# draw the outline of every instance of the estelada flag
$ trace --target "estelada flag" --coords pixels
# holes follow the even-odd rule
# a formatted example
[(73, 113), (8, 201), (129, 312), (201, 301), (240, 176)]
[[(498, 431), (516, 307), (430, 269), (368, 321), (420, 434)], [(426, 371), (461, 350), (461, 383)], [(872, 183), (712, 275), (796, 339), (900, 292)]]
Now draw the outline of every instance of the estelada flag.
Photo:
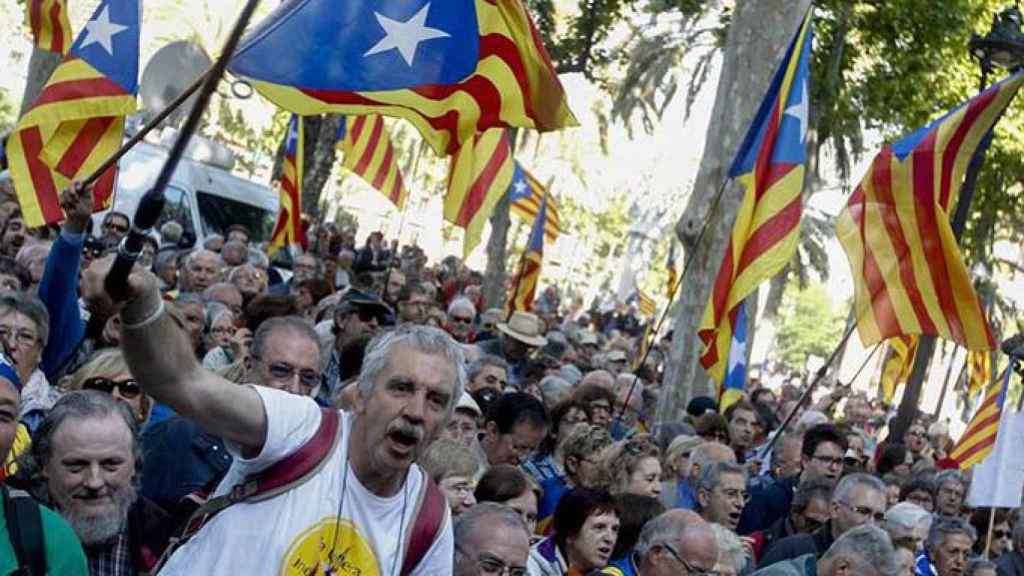
[(961, 469), (967, 469), (985, 459), (992, 451), (996, 443), (1000, 421), (1008, 390), (1011, 376), (1013, 372), (1012, 367), (1008, 366), (1000, 379), (989, 383), (986, 389), (985, 398), (978, 410), (972, 418), (963, 434), (951, 452), (949, 458)]
[(67, 0), (26, 0), (26, 22), (30, 29), (34, 43), (38, 48), (65, 56), (70, 47), (72, 39), (71, 27), (68, 13)]
[(343, 166), (358, 176), (388, 199), (397, 209), (402, 210), (408, 195), (389, 132), (381, 115), (370, 115), (368, 116), (347, 117), (343, 121), (343, 129), (339, 130), (340, 139), (338, 145), (343, 154)]
[[(106, 0), (100, 4), (63, 61), (54, 72), (36, 100), (18, 123), (8, 142), (8, 154), (11, 174), (26, 224), (31, 227), (57, 222), (63, 218), (58, 195), (73, 180), (87, 177), (115, 153), (122, 143), (125, 116), (135, 111), (138, 82), (140, 6), (137, 0)], [(112, 168), (96, 184), (94, 200), (97, 210), (109, 206), (112, 196), (116, 170)]]
[(970, 350), (993, 350), (996, 344), (962, 257), (950, 221), (971, 158), (990, 141), (993, 128), (1024, 82), (1024, 73), (1018, 73), (994, 85), (936, 121), (883, 148), (837, 219), (836, 234), (849, 260), (855, 284), (855, 311), (860, 338), (866, 346), (903, 335), (922, 334), (950, 339)]
[(516, 160), (515, 165), (515, 172), (508, 192), (511, 212), (531, 222), (535, 221), (542, 203), (546, 203), (545, 236), (545, 241), (551, 243), (556, 241), (561, 232), (560, 219), (557, 208), (552, 198), (544, 186)]
[(705, 347), (699, 362), (716, 382), (721, 383), (724, 378), (740, 303), (757, 289), (758, 285), (780, 271), (793, 257), (798, 245), (806, 158), (806, 138), (808, 126), (810, 67), (812, 36), (812, 12), (809, 8), (778, 70), (729, 172), (729, 176), (738, 180), (746, 189), (738, 211), (724, 259), (717, 275), (698, 333)]
[(301, 198), (304, 164), (304, 131), (302, 118), (293, 114), (290, 120), (286, 134), (281, 179), (279, 183), (280, 195), (280, 208), (268, 252), (272, 255), (283, 246), (299, 245), (305, 248), (306, 242), (301, 222)]
[(448, 187), (444, 202), (444, 216), (445, 220), (465, 230), (464, 241), (464, 257), (468, 257), (480, 241), (484, 225), (497, 203), (510, 187), (514, 172), (514, 161), (506, 129), (492, 129), (476, 136), (472, 142), (466, 144), (450, 159)]
[(243, 40), (230, 68), (233, 73), (250, 80), (263, 95), (286, 110), (306, 115), (334, 112), (358, 115), (378, 113), (410, 120), (438, 154), (454, 154), (478, 132), (512, 126), (548, 131), (576, 124), (560, 82), (537, 32), (521, 0), (349, 0), (287, 0)]

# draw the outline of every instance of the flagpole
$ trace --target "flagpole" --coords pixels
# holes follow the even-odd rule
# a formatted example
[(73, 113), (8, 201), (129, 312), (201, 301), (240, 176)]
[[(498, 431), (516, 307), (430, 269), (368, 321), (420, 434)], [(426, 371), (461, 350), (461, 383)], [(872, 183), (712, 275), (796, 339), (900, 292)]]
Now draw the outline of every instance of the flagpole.
[(83, 186), (93, 185), (104, 173), (118, 162), (127, 152), (133, 148), (191, 97), (204, 83), (215, 68), (211, 67), (155, 116), (148, 121), (142, 128), (122, 145), (117, 152), (104, 162), (91, 174), (83, 182)]
[(198, 129), (200, 121), (214, 91), (223, 75), (260, 0), (247, 0), (223, 48), (221, 55), (203, 78), (201, 90), (152, 188), (142, 196), (135, 214), (132, 228), (120, 244), (116, 258), (105, 280), (105, 290), (115, 300), (124, 300), (127, 296), (127, 278), (141, 252), (144, 240), (149, 230), (156, 224), (165, 203), (164, 192), (194, 132)]

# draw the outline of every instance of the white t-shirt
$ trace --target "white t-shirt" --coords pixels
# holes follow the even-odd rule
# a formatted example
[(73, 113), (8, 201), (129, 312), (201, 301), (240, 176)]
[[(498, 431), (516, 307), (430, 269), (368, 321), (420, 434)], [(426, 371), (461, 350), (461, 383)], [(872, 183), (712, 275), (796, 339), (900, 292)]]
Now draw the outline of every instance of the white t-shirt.
[[(317, 474), (298, 487), (263, 502), (234, 504), (214, 517), (196, 536), (173, 555), (160, 576), (185, 575), (308, 576), (325, 575), (398, 576), (402, 567), (404, 547), (416, 510), (417, 500), (424, 477), (420, 467), (412, 465), (402, 491), (389, 498), (378, 497), (362, 486), (345, 459), (352, 418), (342, 411), (341, 435), (334, 452)], [(250, 460), (241, 459), (237, 446), (227, 446), (236, 459), (214, 494), (224, 494), (250, 474), (263, 470), (301, 447), (317, 430), (321, 417), (320, 408), (310, 399), (263, 387), (255, 387), (263, 402), (267, 417), (267, 438), (261, 454)], [(451, 575), (454, 549), (450, 512), (446, 509), (440, 533), (413, 576)], [(347, 472), (347, 479), (342, 502), (343, 476)]]

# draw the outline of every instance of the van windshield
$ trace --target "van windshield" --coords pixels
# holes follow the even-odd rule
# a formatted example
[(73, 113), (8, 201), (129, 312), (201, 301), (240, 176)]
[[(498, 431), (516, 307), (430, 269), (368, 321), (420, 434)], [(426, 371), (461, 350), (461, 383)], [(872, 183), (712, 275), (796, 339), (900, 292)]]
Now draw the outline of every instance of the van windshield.
[(225, 235), (226, 230), (230, 225), (240, 224), (246, 227), (250, 233), (250, 240), (254, 242), (261, 242), (269, 239), (277, 216), (260, 207), (219, 196), (207, 192), (197, 191), (197, 203), (204, 235), (217, 234)]

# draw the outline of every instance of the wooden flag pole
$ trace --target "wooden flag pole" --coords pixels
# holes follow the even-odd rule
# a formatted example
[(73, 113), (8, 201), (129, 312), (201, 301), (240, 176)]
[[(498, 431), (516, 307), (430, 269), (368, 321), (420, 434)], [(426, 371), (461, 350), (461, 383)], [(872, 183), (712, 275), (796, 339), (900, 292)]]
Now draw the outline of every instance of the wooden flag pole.
[(983, 556), (988, 560), (991, 547), (992, 538), (994, 526), (995, 512), (995, 508), (994, 506), (990, 508), (990, 512), (985, 546)]

